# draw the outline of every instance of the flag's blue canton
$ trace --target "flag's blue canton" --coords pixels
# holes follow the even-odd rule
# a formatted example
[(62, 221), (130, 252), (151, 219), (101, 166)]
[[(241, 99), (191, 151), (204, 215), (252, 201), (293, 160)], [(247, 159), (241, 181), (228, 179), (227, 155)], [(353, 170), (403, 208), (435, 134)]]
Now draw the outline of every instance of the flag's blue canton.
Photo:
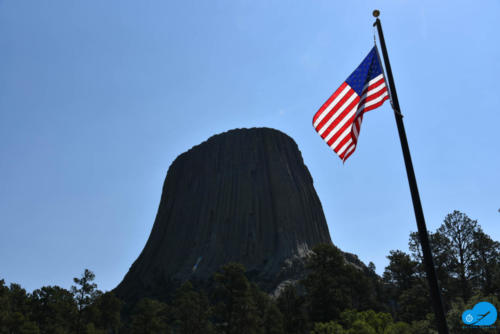
[(360, 96), (362, 95), (362, 91), (364, 87), (369, 81), (382, 73), (382, 70), (377, 53), (376, 47), (373, 48), (367, 56), (351, 75), (346, 79), (346, 83)]

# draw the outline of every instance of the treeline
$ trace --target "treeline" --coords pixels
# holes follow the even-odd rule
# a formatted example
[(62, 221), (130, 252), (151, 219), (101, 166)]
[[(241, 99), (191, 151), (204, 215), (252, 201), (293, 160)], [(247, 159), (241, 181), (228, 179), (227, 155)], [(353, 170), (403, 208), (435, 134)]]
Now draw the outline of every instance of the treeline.
[[(429, 237), (435, 266), (445, 307), (448, 312), (448, 321), (451, 332), (468, 332), (462, 328), (461, 315), (464, 310), (469, 309), (479, 301), (489, 301), (499, 309), (500, 283), (500, 243), (491, 239), (482, 229), (476, 220), (472, 220), (465, 213), (454, 211), (446, 216), (442, 225), (433, 233), (429, 232)], [(432, 323), (433, 319), (429, 290), (422, 261), (423, 257), (417, 233), (410, 233), (409, 244), (410, 254), (399, 250), (390, 251), (389, 264), (385, 269), (383, 276), (386, 294), (385, 304), (389, 306), (389, 310), (395, 318), (402, 321), (411, 322), (416, 320), (427, 319)]]
[[(4, 280), (0, 280), (0, 334), (38, 334), (42, 333), (69, 334), (137, 334), (169, 333), (182, 334), (375, 334), (433, 334), (435, 326), (417, 235), (412, 233), (409, 240), (410, 254), (397, 250), (389, 252), (389, 264), (381, 277), (376, 274), (373, 262), (367, 267), (347, 257), (333, 245), (318, 245), (307, 260), (307, 277), (297, 284), (285, 286), (278, 298), (272, 298), (247, 279), (242, 264), (230, 263), (222, 267), (214, 276), (214, 288), (208, 292), (196, 289), (186, 281), (167, 302), (145, 298), (132, 305), (126, 305), (111, 292), (104, 293), (98, 290), (93, 273), (86, 269), (80, 278), (74, 278), (74, 285), (68, 290), (55, 286), (46, 286), (29, 293), (16, 283), (6, 287)], [(479, 301), (488, 301), (500, 307), (496, 296), (500, 296), (500, 243), (491, 239), (476, 222), (462, 213), (456, 211), (446, 216), (444, 222), (430, 237), (451, 333), (468, 333), (461, 322), (461, 313)]]

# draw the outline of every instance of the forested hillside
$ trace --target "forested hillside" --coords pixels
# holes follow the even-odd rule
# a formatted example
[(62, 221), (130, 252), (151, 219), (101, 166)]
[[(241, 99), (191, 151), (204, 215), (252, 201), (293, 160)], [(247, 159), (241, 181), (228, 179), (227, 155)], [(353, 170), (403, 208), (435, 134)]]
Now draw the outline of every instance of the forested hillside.
[[(143, 299), (133, 305), (126, 304), (110, 292), (99, 291), (93, 272), (86, 269), (82, 276), (73, 280), (74, 284), (69, 290), (56, 286), (46, 286), (29, 293), (17, 284), (6, 285), (4, 280), (0, 280), (0, 334), (57, 333), (85, 334), (98, 333), (161, 333), (288, 334), (402, 333), (407, 334), (433, 333), (433, 316), (417, 235), (413, 232), (409, 237), (409, 253), (394, 249), (387, 257), (389, 261), (382, 277), (378, 276), (372, 263), (363, 269), (346, 261), (342, 252), (333, 245), (318, 245), (307, 261), (308, 274), (305, 279), (285, 288), (278, 298), (272, 298), (247, 279), (244, 266), (237, 263), (226, 263), (214, 276), (214, 288), (209, 291), (197, 291), (188, 280), (167, 300)], [(445, 217), (443, 224), (434, 232), (429, 234), (451, 333), (474, 331), (462, 328), (461, 313), (480, 301), (489, 301), (499, 309), (500, 281), (500, 242), (491, 239), (478, 223), (459, 211), (455, 211)]]

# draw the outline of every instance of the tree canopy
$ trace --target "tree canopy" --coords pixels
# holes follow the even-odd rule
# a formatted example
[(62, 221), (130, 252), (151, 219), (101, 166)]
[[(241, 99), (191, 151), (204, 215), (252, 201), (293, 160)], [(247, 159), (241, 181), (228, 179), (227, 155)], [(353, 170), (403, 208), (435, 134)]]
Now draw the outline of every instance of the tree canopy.
[[(286, 284), (277, 297), (266, 294), (254, 283), (248, 280), (245, 267), (238, 263), (228, 263), (213, 275), (213, 288), (204, 290), (187, 281), (182, 283), (169, 300), (144, 298), (128, 306), (112, 292), (103, 292), (98, 289), (93, 271), (86, 269), (80, 277), (72, 279), (74, 284), (69, 290), (56, 286), (44, 286), (29, 293), (18, 284), (6, 285), (5, 281), (0, 279), (0, 334), (118, 334), (174, 334), (355, 334), (415, 334), (434, 333), (434, 320), (417, 233), (411, 233), (409, 237), (409, 252), (392, 249), (387, 257), (389, 262), (381, 278), (376, 273), (373, 263), (365, 266), (352, 255), (344, 253), (332, 245), (316, 245), (306, 261), (306, 276), (302, 280)], [(461, 312), (471, 308), (479, 301), (489, 301), (499, 309), (500, 283), (500, 244), (484, 232), (478, 222), (457, 210), (445, 217), (442, 225), (429, 235), (439, 281), (447, 311), (447, 319), (452, 332), (468, 332), (462, 328)]]

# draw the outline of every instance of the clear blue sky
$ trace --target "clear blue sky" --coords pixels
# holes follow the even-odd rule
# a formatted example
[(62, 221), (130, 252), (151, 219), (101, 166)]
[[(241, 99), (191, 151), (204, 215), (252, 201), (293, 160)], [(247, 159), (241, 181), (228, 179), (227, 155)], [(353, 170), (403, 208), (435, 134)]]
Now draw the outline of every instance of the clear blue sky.
[(372, 9), (379, 7), (428, 227), (434, 232), (448, 212), (458, 209), (478, 220), (487, 234), (500, 241), (500, 131), (500, 81), (500, 2), (496, 0), (468, 1), (236, 1), (127, 1), (77, 0), (27, 1), (1, 0), (0, 13), (0, 277), (31, 290), (49, 284), (68, 288), (86, 267), (94, 271), (101, 290), (114, 289), (143, 248), (153, 224), (166, 171), (176, 156), (217, 133), (240, 127), (264, 126), (279, 129), (294, 138), (312, 175), (325, 212), (332, 239), (343, 250), (355, 253), (365, 262), (374, 261), (380, 274), (388, 263), (386, 257), (391, 249), (407, 250), (408, 233), (416, 228), (397, 130), (389, 103), (365, 116), (357, 150), (344, 166), (312, 128), (312, 116), (325, 100), (355, 68), (373, 45)]

